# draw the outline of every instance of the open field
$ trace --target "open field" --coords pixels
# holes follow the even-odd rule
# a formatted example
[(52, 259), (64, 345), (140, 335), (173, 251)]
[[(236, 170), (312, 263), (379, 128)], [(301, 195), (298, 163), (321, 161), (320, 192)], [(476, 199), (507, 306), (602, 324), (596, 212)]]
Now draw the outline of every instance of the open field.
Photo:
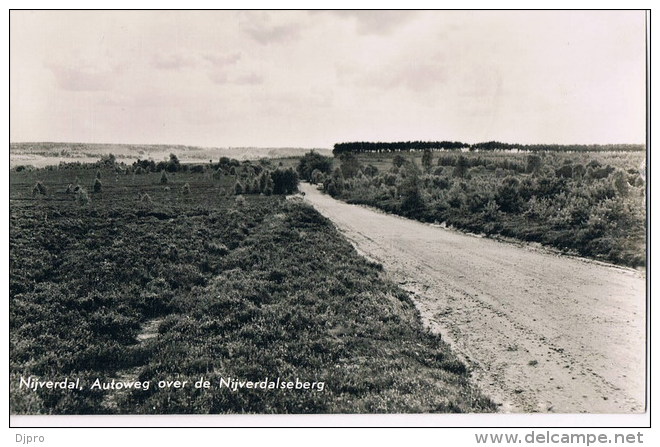
[[(151, 159), (156, 161), (167, 160), (170, 153), (176, 153), (183, 163), (200, 163), (225, 157), (235, 158), (241, 160), (252, 160), (262, 158), (283, 158), (299, 156), (310, 149), (292, 148), (219, 148), (173, 145), (102, 144), (76, 143), (40, 143), (11, 143), (10, 148), (10, 168), (22, 165), (32, 166), (40, 168), (65, 162), (93, 163), (103, 156), (114, 155), (118, 160), (129, 164), (138, 159)], [(330, 149), (315, 149), (326, 155), (330, 155)]]
[(383, 265), (390, 278), (414, 294), (413, 298), (427, 326), (443, 337), (471, 368), (477, 382), (506, 411), (518, 412), (595, 413), (636, 413), (645, 411), (646, 324), (645, 275), (635, 270), (561, 255), (527, 245), (501, 242), (407, 219), (362, 206), (346, 204), (319, 192), (314, 185), (301, 184), (305, 199), (336, 224), (362, 254)]
[[(215, 175), (209, 170), (168, 173), (166, 184), (158, 172), (138, 174), (112, 168), (80, 168), (10, 172), (10, 407), (13, 414), (354, 413), (493, 412), (497, 407), (471, 383), (469, 371), (438, 336), (425, 329), (409, 294), (384, 278), (381, 266), (361, 258), (330, 222), (308, 205), (276, 195), (235, 195), (236, 175)], [(229, 390), (216, 387), (222, 378), (255, 381), (278, 378), (324, 383), (324, 389)], [(20, 376), (46, 380), (81, 379), (81, 390), (19, 388)], [(213, 384), (212, 389), (155, 389), (157, 380), (198, 381), (201, 377)], [(97, 377), (102, 381), (153, 383), (149, 389), (111, 390), (89, 388)], [(65, 191), (77, 183), (87, 190), (86, 194)], [(102, 186), (94, 192), (97, 176)]]

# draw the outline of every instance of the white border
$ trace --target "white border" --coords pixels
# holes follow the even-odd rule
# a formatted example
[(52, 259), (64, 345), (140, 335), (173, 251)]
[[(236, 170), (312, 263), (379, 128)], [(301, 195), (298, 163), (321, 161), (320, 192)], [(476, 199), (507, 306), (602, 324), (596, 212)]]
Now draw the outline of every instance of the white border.
[[(645, 426), (651, 421), (648, 413), (637, 415), (565, 415), (543, 414), (536, 415), (518, 414), (471, 415), (343, 415), (253, 416), (15, 416), (11, 418), (12, 425), (17, 426), (151, 426), (155, 427), (192, 426), (390, 426), (481, 427), (487, 426), (525, 427), (562, 426), (602, 427)], [(491, 9), (495, 6), (502, 8), (520, 9), (605, 8), (643, 9), (652, 7), (650, 2), (600, 2), (595, 4), (582, 1), (528, 2), (519, 1), (503, 2), (472, 1), (468, 2), (448, 1), (441, 4), (425, 1), (392, 2), (388, 1), (375, 4), (363, 1), (340, 1), (331, 2), (317, 2), (313, 5), (300, 1), (278, 2), (279, 9), (284, 7), (293, 9), (354, 8), (374, 9), (403, 8)], [(88, 430), (66, 430), (66, 442), (56, 445), (89, 445), (84, 443), (76, 444), (73, 438), (79, 437), (88, 442), (92, 438), (104, 445), (109, 440), (114, 446), (119, 439), (136, 441), (157, 438), (169, 445), (169, 441), (180, 442), (191, 437), (190, 430), (182, 432), (169, 430), (161, 431), (148, 430), (145, 435), (131, 431), (102, 429), (90, 434)], [(209, 8), (266, 9), (273, 8), (272, 4), (264, 1), (231, 1), (215, 4), (205, 1), (190, 0), (184, 3), (168, 1), (157, 3), (158, 8)], [(434, 435), (435, 444), (472, 445), (462, 443), (468, 438), (459, 436), (463, 430), (443, 430)], [(100, 7), (95, 3), (96, 8), (152, 8), (153, 3), (120, 0), (113, 2), (106, 2)], [(21, 4), (11, 2), (10, 7), (21, 9), (53, 8), (53, 2), (35, 1)], [(263, 441), (275, 442), (285, 434), (284, 439), (290, 434), (289, 430), (279, 431), (263, 430)], [(8, 241), (8, 188), (4, 200), (2, 224), (4, 241)], [(57, 8), (90, 8), (89, 3), (78, 1), (57, 2)], [(8, 361), (7, 343), (2, 343), (3, 378), (7, 381)], [(396, 431), (386, 431), (384, 438), (410, 442), (405, 430), (402, 438)], [(2, 262), (4, 282), (8, 280), (8, 246), (6, 246)], [(3, 386), (1, 391), (5, 403), (2, 415), (8, 416), (8, 387)], [(54, 434), (48, 445), (63, 437), (64, 432), (60, 430), (40, 430)], [(3, 334), (8, 334), (7, 306), (2, 310)], [(8, 51), (8, 29), (2, 35), (2, 50)], [(643, 441), (647, 444), (657, 438), (653, 429)], [(9, 119), (5, 116), (5, 141), (9, 140)], [(5, 100), (4, 113), (8, 113), (8, 90), (4, 90)], [(657, 359), (657, 335), (653, 336), (654, 355)], [(242, 438), (231, 435), (221, 443)], [(9, 437), (26, 430), (12, 429)], [(3, 183), (8, 186), (8, 174), (5, 169)], [(3, 290), (8, 291), (8, 283), (3, 283)], [(8, 68), (1, 75), (8, 77)], [(312, 437), (319, 440), (321, 432)], [(108, 434), (111, 438), (97, 439)], [(5, 53), (4, 60), (8, 62), (9, 58)], [(8, 24), (8, 15), (4, 23)]]

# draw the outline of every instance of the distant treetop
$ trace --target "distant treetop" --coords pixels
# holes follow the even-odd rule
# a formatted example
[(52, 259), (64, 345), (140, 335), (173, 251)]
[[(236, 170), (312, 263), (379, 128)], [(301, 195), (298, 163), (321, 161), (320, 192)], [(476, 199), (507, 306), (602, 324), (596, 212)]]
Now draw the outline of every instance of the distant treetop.
[(403, 151), (433, 149), (438, 149), (455, 150), (469, 147), (468, 143), (445, 141), (409, 141), (407, 142), (356, 142), (338, 143), (334, 145), (333, 154), (337, 155), (348, 152), (358, 153), (363, 152), (390, 152)]
[(603, 145), (597, 144), (588, 145), (572, 144), (567, 145), (553, 144), (528, 144), (506, 143), (495, 141), (481, 142), (470, 145), (466, 143), (454, 141), (409, 141), (405, 142), (348, 142), (334, 144), (333, 155), (337, 156), (346, 153), (379, 152), (393, 152), (417, 150), (459, 150), (467, 147), (470, 151), (493, 151), (504, 150), (537, 151), (582, 152), (606, 151), (617, 152), (623, 152), (644, 151), (646, 148), (644, 144), (607, 144)]

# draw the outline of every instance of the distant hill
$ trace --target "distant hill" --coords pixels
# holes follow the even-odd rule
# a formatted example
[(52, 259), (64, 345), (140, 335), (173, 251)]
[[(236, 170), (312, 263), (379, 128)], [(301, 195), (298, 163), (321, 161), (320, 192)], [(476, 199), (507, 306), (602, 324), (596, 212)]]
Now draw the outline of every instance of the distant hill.
[(28, 143), (10, 143), (10, 166), (23, 165), (32, 165), (38, 167), (57, 164), (61, 161), (69, 162), (73, 161), (90, 162), (97, 161), (102, 155), (114, 154), (118, 161), (130, 163), (138, 159), (151, 159), (158, 161), (168, 158), (170, 153), (174, 153), (183, 162), (196, 162), (212, 160), (216, 161), (221, 157), (227, 157), (242, 160), (249, 159), (295, 157), (300, 156), (312, 149), (324, 155), (332, 156), (331, 150), (323, 148), (263, 147), (243, 147), (213, 148), (179, 145), (108, 144), (69, 143), (51, 142), (32, 142)]

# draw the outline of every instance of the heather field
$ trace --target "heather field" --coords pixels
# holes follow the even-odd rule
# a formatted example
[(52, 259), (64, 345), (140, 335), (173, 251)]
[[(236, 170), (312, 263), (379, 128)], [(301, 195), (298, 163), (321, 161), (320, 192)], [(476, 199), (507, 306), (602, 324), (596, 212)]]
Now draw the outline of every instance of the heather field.
[[(45, 169), (24, 168), (10, 171), (10, 405), (12, 414), (205, 414), (250, 413), (405, 413), (494, 411), (497, 407), (474, 387), (466, 366), (455, 357), (441, 338), (425, 329), (409, 295), (388, 280), (381, 266), (361, 258), (329, 221), (298, 199), (284, 197), (295, 190), (296, 174), (272, 162), (240, 162), (225, 159), (214, 165), (183, 165), (174, 157), (161, 171), (148, 163), (126, 166), (108, 158), (94, 164), (74, 164)], [(219, 386), (230, 381), (274, 381), (316, 383), (312, 388), (232, 388)], [(20, 386), (22, 380), (78, 383), (76, 389)], [(192, 386), (202, 378), (210, 383), (208, 388)], [(158, 387), (160, 380), (174, 386)]]

